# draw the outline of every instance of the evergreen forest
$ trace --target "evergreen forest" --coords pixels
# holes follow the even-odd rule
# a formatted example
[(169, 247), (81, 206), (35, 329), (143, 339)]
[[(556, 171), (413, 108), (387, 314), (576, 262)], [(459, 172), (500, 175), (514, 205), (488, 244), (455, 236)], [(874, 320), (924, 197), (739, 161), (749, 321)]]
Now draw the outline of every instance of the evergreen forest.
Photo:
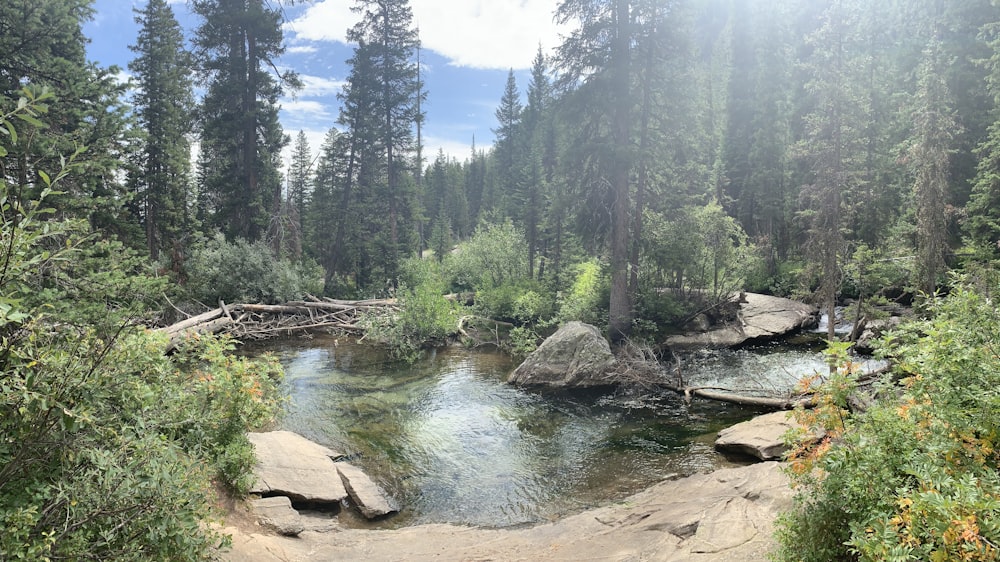
[(657, 340), (742, 291), (796, 297), (830, 311), (849, 300), (864, 315), (891, 301), (915, 306), (917, 321), (884, 341), (881, 353), (899, 362), (879, 403), (866, 412), (850, 413), (851, 362), (830, 332), (832, 374), (819, 408), (799, 415), (832, 437), (795, 454), (800, 500), (779, 533), (787, 560), (988, 560), (1000, 555), (1000, 394), (1000, 319), (994, 305), (1000, 249), (1000, 5), (991, 0), (560, 0), (553, 18), (571, 28), (554, 52), (537, 51), (526, 85), (512, 72), (496, 98), (494, 144), (485, 148), (471, 143), (466, 158), (424, 153), (422, 107), (436, 95), (422, 83), (418, 26), (407, 0), (353, 0), (360, 20), (346, 32), (353, 48), (339, 113), (320, 147), (279, 122), (279, 99), (303, 87), (295, 70), (282, 67), (284, 14), (280, 0), (187, 0), (198, 27), (182, 30), (169, 0), (145, 0), (133, 10), (141, 32), (129, 40), (131, 84), (87, 59), (82, 24), (95, 15), (91, 0), (5, 0), (0, 5), (0, 523), (0, 559), (201, 559), (226, 542), (201, 523), (212, 511), (205, 494), (212, 481), (239, 495), (254, 457), (243, 432), (270, 420), (280, 409), (280, 369), (271, 359), (236, 359), (230, 339), (196, 338), (166, 357), (162, 340), (148, 330), (224, 302), (276, 304), (312, 296), (342, 299), (399, 298), (399, 317), (372, 319), (368, 329), (404, 359), (453, 335), (463, 310), (510, 325), (509, 352), (527, 354), (562, 321), (582, 320), (599, 326), (613, 343)]

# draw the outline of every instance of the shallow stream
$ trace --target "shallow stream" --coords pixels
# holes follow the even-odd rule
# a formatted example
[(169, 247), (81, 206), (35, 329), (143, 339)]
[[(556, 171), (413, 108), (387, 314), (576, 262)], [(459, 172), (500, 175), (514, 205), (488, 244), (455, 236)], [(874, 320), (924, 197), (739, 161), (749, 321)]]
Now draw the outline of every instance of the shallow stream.
[[(755, 410), (702, 400), (686, 405), (674, 394), (636, 396), (611, 393), (542, 394), (509, 386), (503, 381), (514, 365), (504, 354), (449, 348), (411, 366), (387, 361), (377, 349), (352, 343), (348, 338), (319, 337), (271, 342), (259, 348), (276, 353), (286, 370), (285, 384), (291, 399), (279, 428), (291, 430), (343, 453), (369, 473), (403, 508), (399, 515), (372, 525), (387, 528), (423, 523), (449, 523), (502, 527), (545, 521), (622, 498), (663, 479), (727, 466), (733, 462), (712, 450), (716, 431), (757, 414)], [(685, 362), (685, 370), (696, 383), (767, 389), (792, 386), (796, 373), (806, 374), (825, 365), (816, 351), (767, 349), (706, 354)], [(369, 526), (366, 522), (342, 518), (342, 524)]]

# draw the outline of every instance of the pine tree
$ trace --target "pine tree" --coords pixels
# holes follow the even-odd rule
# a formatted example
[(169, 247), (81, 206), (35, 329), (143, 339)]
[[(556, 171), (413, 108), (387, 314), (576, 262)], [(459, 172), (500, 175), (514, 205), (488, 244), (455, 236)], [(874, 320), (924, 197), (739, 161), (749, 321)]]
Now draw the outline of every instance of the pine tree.
[(498, 203), (507, 215), (518, 216), (524, 203), (517, 192), (519, 187), (518, 168), (520, 161), (521, 140), (519, 136), (519, 128), (523, 109), (513, 70), (510, 68), (500, 104), (495, 112), (498, 127), (492, 130), (495, 136), (494, 151), (498, 171), (497, 175), (499, 199)]
[(931, 296), (936, 290), (938, 277), (944, 272), (948, 241), (946, 208), (948, 193), (949, 158), (954, 135), (958, 127), (952, 111), (949, 88), (944, 79), (944, 70), (949, 64), (939, 40), (935, 39), (928, 45), (920, 71), (914, 119), (916, 137), (910, 153), (916, 174), (916, 180), (913, 187), (917, 208), (918, 289)]
[(310, 193), (313, 159), (305, 132), (300, 129), (293, 146), (288, 176), (288, 197), (290, 206), (294, 213), (293, 220), (299, 233), (303, 231), (303, 224)]
[(564, 85), (578, 85), (574, 97), (592, 111), (577, 142), (582, 146), (576, 157), (577, 161), (590, 162), (589, 173), (590, 196), (595, 198), (592, 209), (606, 209), (609, 219), (609, 235), (611, 278), (609, 310), (609, 335), (612, 341), (619, 342), (630, 335), (633, 314), (628, 285), (629, 219), (631, 210), (630, 173), (635, 154), (631, 140), (631, 115), (634, 104), (632, 87), (634, 76), (632, 47), (635, 39), (632, 15), (633, 3), (626, 0), (563, 0), (557, 8), (556, 19), (564, 24), (577, 20), (581, 26), (567, 37), (558, 50)]
[(813, 96), (814, 106), (805, 119), (805, 136), (798, 149), (798, 156), (808, 168), (809, 172), (801, 194), (804, 210), (801, 215), (807, 227), (809, 251), (818, 270), (820, 299), (829, 316), (827, 339), (834, 342), (834, 310), (842, 279), (840, 258), (847, 248), (844, 233), (846, 202), (857, 185), (863, 160), (863, 132), (866, 126), (864, 97), (859, 94), (859, 82), (855, 76), (856, 62), (850, 55), (858, 51), (852, 31), (857, 29), (857, 12), (850, 9), (845, 0), (834, 0), (823, 14), (822, 26), (808, 38), (813, 49), (808, 65), (811, 79), (807, 86), (808, 92)]
[[(357, 44), (349, 87), (358, 98), (367, 101), (372, 112), (371, 119), (354, 123), (368, 129), (363, 131), (352, 128), (353, 133), (374, 140), (362, 148), (370, 154), (359, 153), (361, 161), (379, 165), (370, 182), (358, 182), (375, 188), (375, 197), (368, 200), (386, 206), (383, 213), (373, 207), (369, 218), (380, 226), (372, 230), (376, 237), (378, 265), (391, 283), (395, 283), (401, 254), (419, 244), (416, 240), (417, 226), (415, 207), (417, 200), (411, 173), (412, 157), (415, 152), (414, 127), (421, 119), (418, 100), (426, 95), (420, 82), (416, 58), (419, 41), (409, 4), (406, 0), (358, 0), (353, 10), (361, 14), (362, 20), (348, 31), (348, 39)], [(362, 74), (356, 71), (360, 61), (369, 72)]]
[[(11, 185), (28, 186), (40, 185), (38, 171), (60, 170), (62, 157), (72, 154), (82, 147), (87, 149), (74, 160), (78, 172), (60, 182), (62, 194), (46, 199), (62, 217), (88, 218), (93, 228), (120, 234), (130, 242), (133, 236), (129, 219), (122, 214), (122, 202), (127, 199), (120, 172), (130, 149), (127, 108), (122, 104), (127, 87), (117, 79), (118, 68), (102, 68), (86, 60), (86, 41), (80, 26), (94, 14), (90, 0), (7, 0), (0, 3), (0, 89), (0, 95), (9, 100), (17, 100), (22, 87), (48, 88), (55, 93), (57, 103), (50, 104), (45, 127), (23, 122), (17, 139), (0, 162), (0, 180), (10, 180)], [(31, 189), (23, 193), (11, 195), (15, 202), (19, 196), (32, 197), (38, 190)]]
[(255, 241), (265, 237), (272, 219), (279, 214), (281, 199), (280, 151), (289, 142), (279, 123), (277, 101), (284, 87), (296, 88), (299, 84), (294, 72), (286, 72), (276, 77), (269, 72), (276, 58), (284, 52), (281, 25), (281, 12), (262, 0), (192, 0), (192, 10), (203, 19), (194, 38), (201, 74), (201, 83), (206, 89), (201, 109), (201, 149), (211, 167), (201, 170), (203, 183), (201, 189), (213, 196), (214, 207), (209, 210), (212, 224), (221, 228), (228, 237)]
[[(312, 176), (312, 196), (308, 202), (308, 210), (305, 216), (304, 234), (306, 242), (306, 251), (324, 267), (326, 292), (330, 294), (334, 288), (332, 281), (342, 271), (338, 261), (347, 261), (345, 257), (351, 252), (343, 246), (348, 242), (343, 238), (346, 228), (343, 223), (352, 219), (352, 214), (343, 205), (345, 191), (351, 187), (348, 161), (351, 141), (349, 135), (340, 132), (335, 128), (331, 128), (327, 134), (317, 156), (315, 172)], [(338, 237), (330, 236), (335, 233)]]
[(141, 200), (148, 252), (153, 260), (158, 259), (161, 250), (169, 250), (174, 255), (181, 255), (181, 238), (191, 229), (193, 200), (190, 193), (191, 169), (190, 145), (188, 135), (192, 129), (194, 105), (191, 74), (192, 62), (184, 46), (183, 32), (166, 0), (149, 0), (143, 10), (136, 9), (136, 21), (141, 27), (136, 43), (130, 48), (138, 55), (129, 65), (137, 84), (134, 100), (137, 118), (145, 134), (138, 177), (133, 180), (140, 186), (138, 195)]

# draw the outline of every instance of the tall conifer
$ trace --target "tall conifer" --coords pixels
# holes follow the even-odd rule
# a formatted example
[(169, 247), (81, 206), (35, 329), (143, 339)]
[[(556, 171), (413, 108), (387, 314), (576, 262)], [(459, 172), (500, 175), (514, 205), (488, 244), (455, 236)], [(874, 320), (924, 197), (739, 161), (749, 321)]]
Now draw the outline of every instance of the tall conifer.
[(188, 136), (192, 129), (194, 105), (191, 74), (192, 64), (189, 53), (184, 49), (184, 37), (173, 11), (165, 0), (149, 0), (144, 8), (134, 10), (140, 29), (135, 45), (130, 48), (138, 55), (129, 65), (137, 84), (135, 98), (136, 116), (145, 134), (141, 152), (140, 169), (134, 182), (139, 188), (138, 195), (141, 201), (148, 250), (152, 259), (157, 260), (162, 249), (180, 254), (180, 240), (191, 227), (192, 201), (190, 191), (191, 154)]

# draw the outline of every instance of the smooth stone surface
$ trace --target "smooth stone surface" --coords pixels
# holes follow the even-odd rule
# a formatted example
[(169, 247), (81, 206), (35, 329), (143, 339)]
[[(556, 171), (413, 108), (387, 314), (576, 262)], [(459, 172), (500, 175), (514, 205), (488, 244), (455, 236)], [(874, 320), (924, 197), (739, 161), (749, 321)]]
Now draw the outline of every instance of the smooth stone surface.
[(298, 536), (305, 528), (301, 516), (292, 506), (290, 499), (286, 495), (250, 500), (251, 511), (256, 515), (260, 524), (271, 528), (280, 534), (286, 536)]
[(345, 530), (333, 533), (304, 532), (297, 539), (246, 532), (230, 526), (222, 530), (233, 535), (233, 549), (221, 555), (225, 561), (290, 562), (318, 560), (428, 561), (463, 560), (546, 561), (594, 560), (637, 561), (710, 561), (747, 562), (764, 560), (775, 545), (773, 521), (779, 512), (792, 506), (793, 493), (778, 463), (765, 462), (660, 483), (613, 505), (580, 513), (555, 522), (522, 529), (484, 529), (447, 525), (422, 525), (389, 531)]
[(332, 458), (340, 454), (287, 430), (262, 433), (249, 433), (248, 437), (253, 444), (258, 461), (254, 469), (256, 481), (250, 492), (265, 495), (284, 495), (296, 501), (319, 504), (337, 504), (348, 496)]
[[(765, 461), (781, 459), (787, 448), (784, 442), (784, 434), (791, 429), (801, 427), (795, 420), (791, 412), (787, 411), (780, 411), (758, 416), (745, 422), (740, 423), (720, 431), (714, 446), (720, 450), (749, 455)], [(813, 435), (816, 440), (820, 439), (823, 435)]]
[(548, 338), (514, 370), (508, 379), (508, 383), (531, 387), (567, 388), (583, 388), (615, 385), (617, 378), (614, 373), (616, 361), (608, 343), (595, 326), (576, 321), (572, 321), (561, 326), (557, 332)]
[(368, 519), (373, 519), (397, 512), (398, 509), (368, 475), (358, 468), (345, 462), (338, 462), (334, 464), (352, 501), (364, 517)]
[(766, 340), (790, 333), (816, 323), (816, 307), (788, 299), (752, 293), (745, 293), (745, 301), (740, 304), (738, 320), (735, 324), (720, 326), (704, 332), (670, 336), (663, 342), (674, 351), (685, 351), (709, 348), (721, 348), (737, 346), (753, 340)]

